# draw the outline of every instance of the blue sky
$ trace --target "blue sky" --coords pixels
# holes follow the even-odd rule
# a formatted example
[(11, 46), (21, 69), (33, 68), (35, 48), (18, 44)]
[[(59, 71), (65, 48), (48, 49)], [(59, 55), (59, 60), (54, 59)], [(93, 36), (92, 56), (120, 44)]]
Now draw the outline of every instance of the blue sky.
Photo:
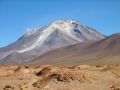
[(74, 19), (80, 22), (81, 23), (86, 25), (97, 30), (98, 31), (106, 35), (110, 35), (114, 33), (120, 32), (120, 0), (0, 0), (0, 47), (2, 47), (11, 43), (17, 40), (20, 36), (24, 34), (27, 28), (38, 28), (48, 24), (56, 20), (61, 19)]

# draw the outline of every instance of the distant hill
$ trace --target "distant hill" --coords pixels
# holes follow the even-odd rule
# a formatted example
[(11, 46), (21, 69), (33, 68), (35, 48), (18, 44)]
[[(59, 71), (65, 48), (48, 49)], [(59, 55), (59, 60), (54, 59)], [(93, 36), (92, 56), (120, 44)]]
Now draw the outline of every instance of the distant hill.
[(83, 64), (91, 64), (95, 65), (110, 64), (119, 64), (120, 62), (120, 33), (119, 33), (106, 37), (106, 38), (99, 41), (89, 41), (83, 42), (81, 45), (81, 43), (69, 46), (64, 47), (50, 51), (45, 54), (34, 59), (32, 61), (30, 64), (33, 65), (37, 65), (37, 63), (43, 64), (47, 64), (50, 63), (48, 64), (63, 65), (67, 65), (80, 64), (78, 63)]

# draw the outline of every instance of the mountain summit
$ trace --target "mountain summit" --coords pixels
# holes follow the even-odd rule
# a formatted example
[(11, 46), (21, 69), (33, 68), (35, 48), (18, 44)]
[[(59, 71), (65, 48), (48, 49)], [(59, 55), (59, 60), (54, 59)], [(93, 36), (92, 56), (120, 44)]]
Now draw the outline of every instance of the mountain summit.
[[(22, 38), (22, 40), (26, 39), (27, 38), (31, 38), (31, 40), (27, 42), (26, 42), (20, 47), (24, 48), (18, 51), (20, 53), (29, 51), (37, 48), (44, 47), (51, 49), (56, 48), (62, 47), (68, 45), (79, 43), (87, 40), (97, 40), (102, 39), (106, 36), (104, 36), (93, 29), (90, 28), (81, 24), (80, 24), (77, 22), (73, 20), (58, 20), (54, 22), (47, 26), (47, 27), (39, 29), (40, 30), (33, 30), (33, 29), (28, 32), (25, 34), (25, 38)], [(30, 43), (31, 42), (33, 43)]]
[[(56, 48), (58, 48), (66, 46), (73, 45), (79, 43), (81, 43), (85, 41), (94, 40), (100, 40), (105, 38), (105, 36), (95, 30), (91, 28), (81, 24), (74, 20), (58, 20), (54, 22), (45, 27), (38, 29), (32, 29), (27, 31), (19, 40), (14, 43), (11, 44), (6, 47), (0, 49), (0, 52), (2, 56), (1, 58), (2, 60), (0, 61), (5, 61), (7, 60), (9, 62), (14, 59), (14, 60), (18, 59), (20, 63), (21, 61), (22, 63), (23, 59), (29, 61), (29, 60), (31, 57), (35, 57), (41, 55), (46, 52), (52, 50)], [(17, 64), (18, 62), (17, 60), (17, 62), (15, 61)]]

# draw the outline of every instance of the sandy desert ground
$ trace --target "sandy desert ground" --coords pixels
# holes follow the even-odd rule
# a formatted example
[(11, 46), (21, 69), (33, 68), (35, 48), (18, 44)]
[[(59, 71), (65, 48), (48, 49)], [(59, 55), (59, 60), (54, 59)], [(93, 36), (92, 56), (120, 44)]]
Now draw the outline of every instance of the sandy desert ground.
[(33, 68), (25, 66), (8, 66), (0, 67), (0, 90), (120, 90), (120, 65), (110, 65), (98, 66), (80, 65), (76, 65), (71, 67), (65, 68), (67, 67), (57, 67), (49, 65), (43, 65), (35, 68)]

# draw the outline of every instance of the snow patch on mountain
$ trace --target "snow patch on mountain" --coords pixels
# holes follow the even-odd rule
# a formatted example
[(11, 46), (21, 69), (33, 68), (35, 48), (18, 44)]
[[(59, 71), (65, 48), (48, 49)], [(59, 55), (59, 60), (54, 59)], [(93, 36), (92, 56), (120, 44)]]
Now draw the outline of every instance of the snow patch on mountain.
[[(42, 47), (40, 46), (44, 45), (45, 41), (50, 38), (53, 37), (51, 38), (56, 38), (51, 36), (54, 32), (54, 31), (58, 30), (58, 35), (61, 34), (62, 34), (61, 37), (58, 38), (63, 38), (63, 40), (65, 36), (67, 39), (69, 36), (69, 40), (71, 37), (71, 41), (73, 40), (77, 42), (75, 43), (79, 43), (82, 42), (86, 40), (97, 40), (105, 38), (105, 36), (99, 33), (93, 29), (90, 28), (81, 24), (76, 21), (72, 20), (58, 20), (52, 23), (48, 26), (44, 28), (39, 30), (33, 29), (29, 31), (26, 33), (26, 37), (31, 35), (35, 35), (36, 33), (40, 32), (38, 37), (35, 42), (31, 45), (30, 46), (16, 52), (21, 53), (26, 52), (38, 47)], [(64, 37), (62, 37), (63, 35)], [(73, 44), (75, 44), (74, 42)]]

